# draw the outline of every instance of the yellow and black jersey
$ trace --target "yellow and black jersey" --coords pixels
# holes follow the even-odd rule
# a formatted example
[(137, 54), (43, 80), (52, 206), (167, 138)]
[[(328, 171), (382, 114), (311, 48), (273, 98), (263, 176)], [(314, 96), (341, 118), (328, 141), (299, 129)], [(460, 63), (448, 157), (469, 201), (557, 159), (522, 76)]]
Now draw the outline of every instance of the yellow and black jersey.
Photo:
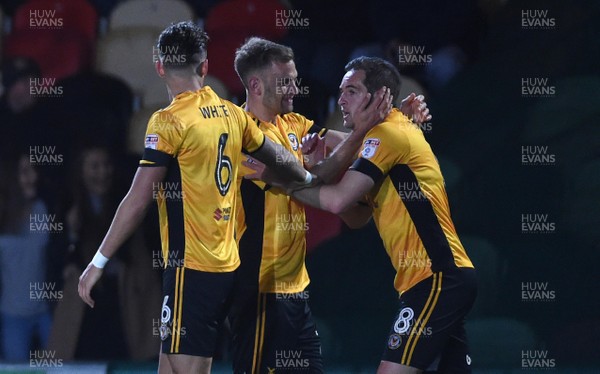
[(436, 272), (453, 267), (473, 267), (459, 239), (452, 221), (443, 177), (438, 162), (421, 130), (398, 110), (394, 109), (383, 122), (372, 129), (365, 136), (362, 148), (357, 159), (351, 168), (367, 175), (373, 179), (375, 185), (369, 194), (368, 199), (373, 208), (373, 217), (387, 252), (397, 272), (395, 279), (395, 288), (401, 293)]
[(145, 140), (145, 149), (140, 167), (167, 166), (167, 174), (164, 181), (153, 187), (153, 194), (158, 203), (163, 255), (165, 259), (165, 267), (183, 267), (208, 272), (227, 272), (235, 270), (239, 265), (240, 260), (234, 235), (237, 194), (238, 185), (236, 180), (243, 148), (250, 153), (257, 150), (264, 144), (264, 135), (244, 110), (227, 101), (220, 98), (207, 86), (195, 92), (187, 91), (176, 96), (168, 107), (154, 113), (149, 122)]
[[(236, 214), (238, 222), (237, 227), (238, 233), (241, 237), (239, 245), (242, 264), (239, 270), (241, 278), (258, 284), (258, 291), (265, 293), (295, 293), (303, 291), (310, 281), (305, 266), (306, 242), (305, 234), (308, 227), (303, 206), (276, 188), (271, 189), (262, 182), (246, 180), (241, 177), (250, 171), (242, 166), (239, 174), (243, 207), (240, 205)], [(310, 133), (325, 134), (326, 130), (316, 125), (311, 121), (296, 113), (289, 113), (282, 116), (277, 116), (275, 123), (259, 122), (259, 128), (267, 136), (276, 143), (284, 146), (291, 154), (294, 160), (281, 159), (276, 161), (284, 163), (303, 159), (300, 144), (301, 138)]]

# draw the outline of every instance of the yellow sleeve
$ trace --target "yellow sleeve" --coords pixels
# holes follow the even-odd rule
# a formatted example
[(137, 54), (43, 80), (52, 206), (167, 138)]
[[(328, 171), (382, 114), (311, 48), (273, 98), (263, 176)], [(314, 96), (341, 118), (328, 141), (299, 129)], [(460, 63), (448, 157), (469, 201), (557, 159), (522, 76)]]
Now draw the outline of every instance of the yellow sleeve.
[(384, 126), (384, 124), (380, 124), (369, 131), (363, 140), (363, 144), (357, 159), (350, 168), (368, 175), (376, 182), (377, 182), (384, 176), (397, 164), (403, 164), (408, 163), (408, 157), (410, 153), (410, 143), (405, 133), (398, 129), (391, 126)]
[(258, 127), (258, 125), (254, 119), (245, 111), (241, 108), (233, 105), (231, 106), (235, 109), (233, 111), (242, 125), (242, 147), (247, 153), (251, 153), (255, 152), (261, 148), (265, 140), (265, 136), (262, 131)]
[(163, 110), (159, 110), (153, 114), (149, 121), (146, 132), (145, 139), (145, 148), (144, 153), (140, 162), (140, 166), (167, 166), (170, 159), (176, 156), (180, 150), (181, 145), (183, 141), (183, 129), (178, 119), (173, 115), (167, 111)]

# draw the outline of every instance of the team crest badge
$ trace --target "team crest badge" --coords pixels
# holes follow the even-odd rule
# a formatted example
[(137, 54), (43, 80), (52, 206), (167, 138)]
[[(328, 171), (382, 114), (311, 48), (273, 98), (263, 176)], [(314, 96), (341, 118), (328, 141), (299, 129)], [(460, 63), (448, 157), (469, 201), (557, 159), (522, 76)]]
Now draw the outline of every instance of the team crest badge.
[(391, 335), (390, 336), (388, 340), (388, 347), (393, 350), (397, 349), (401, 344), (402, 343), (402, 339), (400, 335), (395, 333)]
[(159, 329), (160, 333), (160, 337), (162, 341), (165, 341), (167, 338), (169, 334), (169, 330), (166, 325), (165, 323), (162, 323)]
[(368, 159), (372, 157), (375, 153), (377, 149), (380, 144), (380, 140), (376, 138), (370, 138), (365, 141), (363, 151), (362, 149), (361, 155), (363, 158)]
[(145, 143), (145, 148), (156, 149), (157, 149), (157, 145), (159, 140), (159, 138), (157, 134), (149, 134), (146, 136)]
[(294, 133), (289, 133), (288, 136), (289, 139), (293, 150), (296, 151), (298, 150), (299, 144), (297, 137)]

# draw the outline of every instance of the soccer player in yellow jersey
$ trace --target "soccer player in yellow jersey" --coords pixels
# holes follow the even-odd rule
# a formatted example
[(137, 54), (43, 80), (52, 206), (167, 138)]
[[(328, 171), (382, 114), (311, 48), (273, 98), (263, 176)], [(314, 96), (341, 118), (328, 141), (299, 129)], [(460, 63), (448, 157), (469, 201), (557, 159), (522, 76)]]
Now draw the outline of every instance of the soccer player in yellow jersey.
[[(264, 373), (271, 369), (278, 369), (290, 372), (319, 373), (323, 371), (320, 342), (307, 300), (309, 279), (305, 265), (307, 224), (303, 205), (276, 188), (271, 188), (263, 183), (244, 179), (241, 183), (243, 207), (239, 205), (238, 220), (241, 262), (231, 316), (234, 338), (234, 373)], [(235, 67), (246, 89), (247, 99), (245, 109), (258, 120), (259, 128), (274, 142), (283, 146), (298, 160), (303, 161), (300, 145), (302, 139), (309, 134), (323, 135), (328, 148), (334, 148), (342, 143), (336, 153), (342, 151), (348, 165), (362, 142), (365, 132), (354, 131), (350, 134), (322, 128), (300, 114), (293, 112), (293, 99), (298, 91), (296, 84), (297, 73), (291, 48), (257, 37), (248, 39), (236, 52)], [(418, 98), (405, 107), (409, 114), (419, 114), (421, 119), (426, 119), (428, 111)], [(280, 162), (290, 162), (283, 158)]]
[[(418, 373), (436, 370), (441, 373), (470, 373), (470, 360), (464, 325), (464, 320), (476, 297), (475, 271), (458, 237), (451, 218), (443, 177), (436, 158), (419, 128), (396, 108), (384, 120), (367, 133), (357, 159), (337, 184), (302, 189), (288, 185), (288, 193), (299, 201), (340, 215), (352, 227), (361, 227), (373, 217), (387, 252), (397, 273), (393, 284), (400, 295), (400, 306), (387, 340), (387, 346), (378, 370), (380, 374)], [(376, 58), (361, 57), (348, 63), (340, 88), (339, 104), (343, 115), (345, 127), (354, 128), (356, 109), (365, 96), (385, 85), (390, 88), (392, 95), (397, 94), (400, 80), (397, 70), (386, 61)], [(280, 186), (268, 173), (262, 172), (263, 179)]]
[(220, 98), (208, 87), (203, 85), (208, 69), (206, 46), (209, 37), (198, 27), (189, 21), (168, 26), (160, 35), (158, 41), (159, 59), (156, 63), (157, 73), (165, 82), (172, 101), (168, 107), (158, 111), (150, 118), (145, 140), (145, 151), (129, 191), (119, 206), (112, 223), (96, 255), (80, 277), (79, 294), (88, 305), (95, 306), (90, 291), (101, 275), (104, 266), (144, 217), (146, 208), (155, 198), (158, 204), (163, 257), (165, 266), (163, 274), (163, 305), (160, 313), (162, 348), (159, 366), (159, 373), (209, 373), (216, 344), (217, 332), (226, 314), (228, 303), (232, 294), (235, 271), (240, 262), (234, 231), (238, 184), (236, 180), (243, 149), (275, 168), (287, 178), (303, 183), (310, 183), (312, 176), (297, 163), (277, 163), (278, 158), (289, 157), (289, 153), (266, 138), (252, 118), (242, 109)]

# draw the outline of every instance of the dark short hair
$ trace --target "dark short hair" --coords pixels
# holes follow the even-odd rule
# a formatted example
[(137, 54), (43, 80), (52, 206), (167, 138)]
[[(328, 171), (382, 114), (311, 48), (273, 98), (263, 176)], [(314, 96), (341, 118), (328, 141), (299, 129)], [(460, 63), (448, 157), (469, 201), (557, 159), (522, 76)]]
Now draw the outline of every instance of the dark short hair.
[(369, 93), (373, 94), (378, 90), (384, 86), (388, 87), (393, 98), (393, 102), (397, 100), (400, 93), (401, 78), (399, 72), (393, 64), (383, 59), (375, 57), (367, 57), (363, 56), (354, 59), (345, 66), (345, 71), (347, 72), (351, 70), (363, 70), (365, 73), (365, 78), (363, 83), (366, 87)]
[(183, 68), (196, 65), (204, 61), (207, 56), (207, 43), (209, 39), (208, 35), (198, 26), (190, 21), (185, 21), (174, 24), (172, 24), (162, 31), (158, 38), (157, 47), (159, 56), (163, 64), (167, 68)]
[(286, 63), (294, 59), (294, 54), (292, 49), (286, 46), (279, 44), (257, 37), (252, 37), (245, 42), (241, 47), (236, 50), (234, 65), (235, 69), (243, 84), (247, 87), (247, 80), (250, 73), (257, 70), (261, 70), (270, 66), (272, 62), (277, 62)]

